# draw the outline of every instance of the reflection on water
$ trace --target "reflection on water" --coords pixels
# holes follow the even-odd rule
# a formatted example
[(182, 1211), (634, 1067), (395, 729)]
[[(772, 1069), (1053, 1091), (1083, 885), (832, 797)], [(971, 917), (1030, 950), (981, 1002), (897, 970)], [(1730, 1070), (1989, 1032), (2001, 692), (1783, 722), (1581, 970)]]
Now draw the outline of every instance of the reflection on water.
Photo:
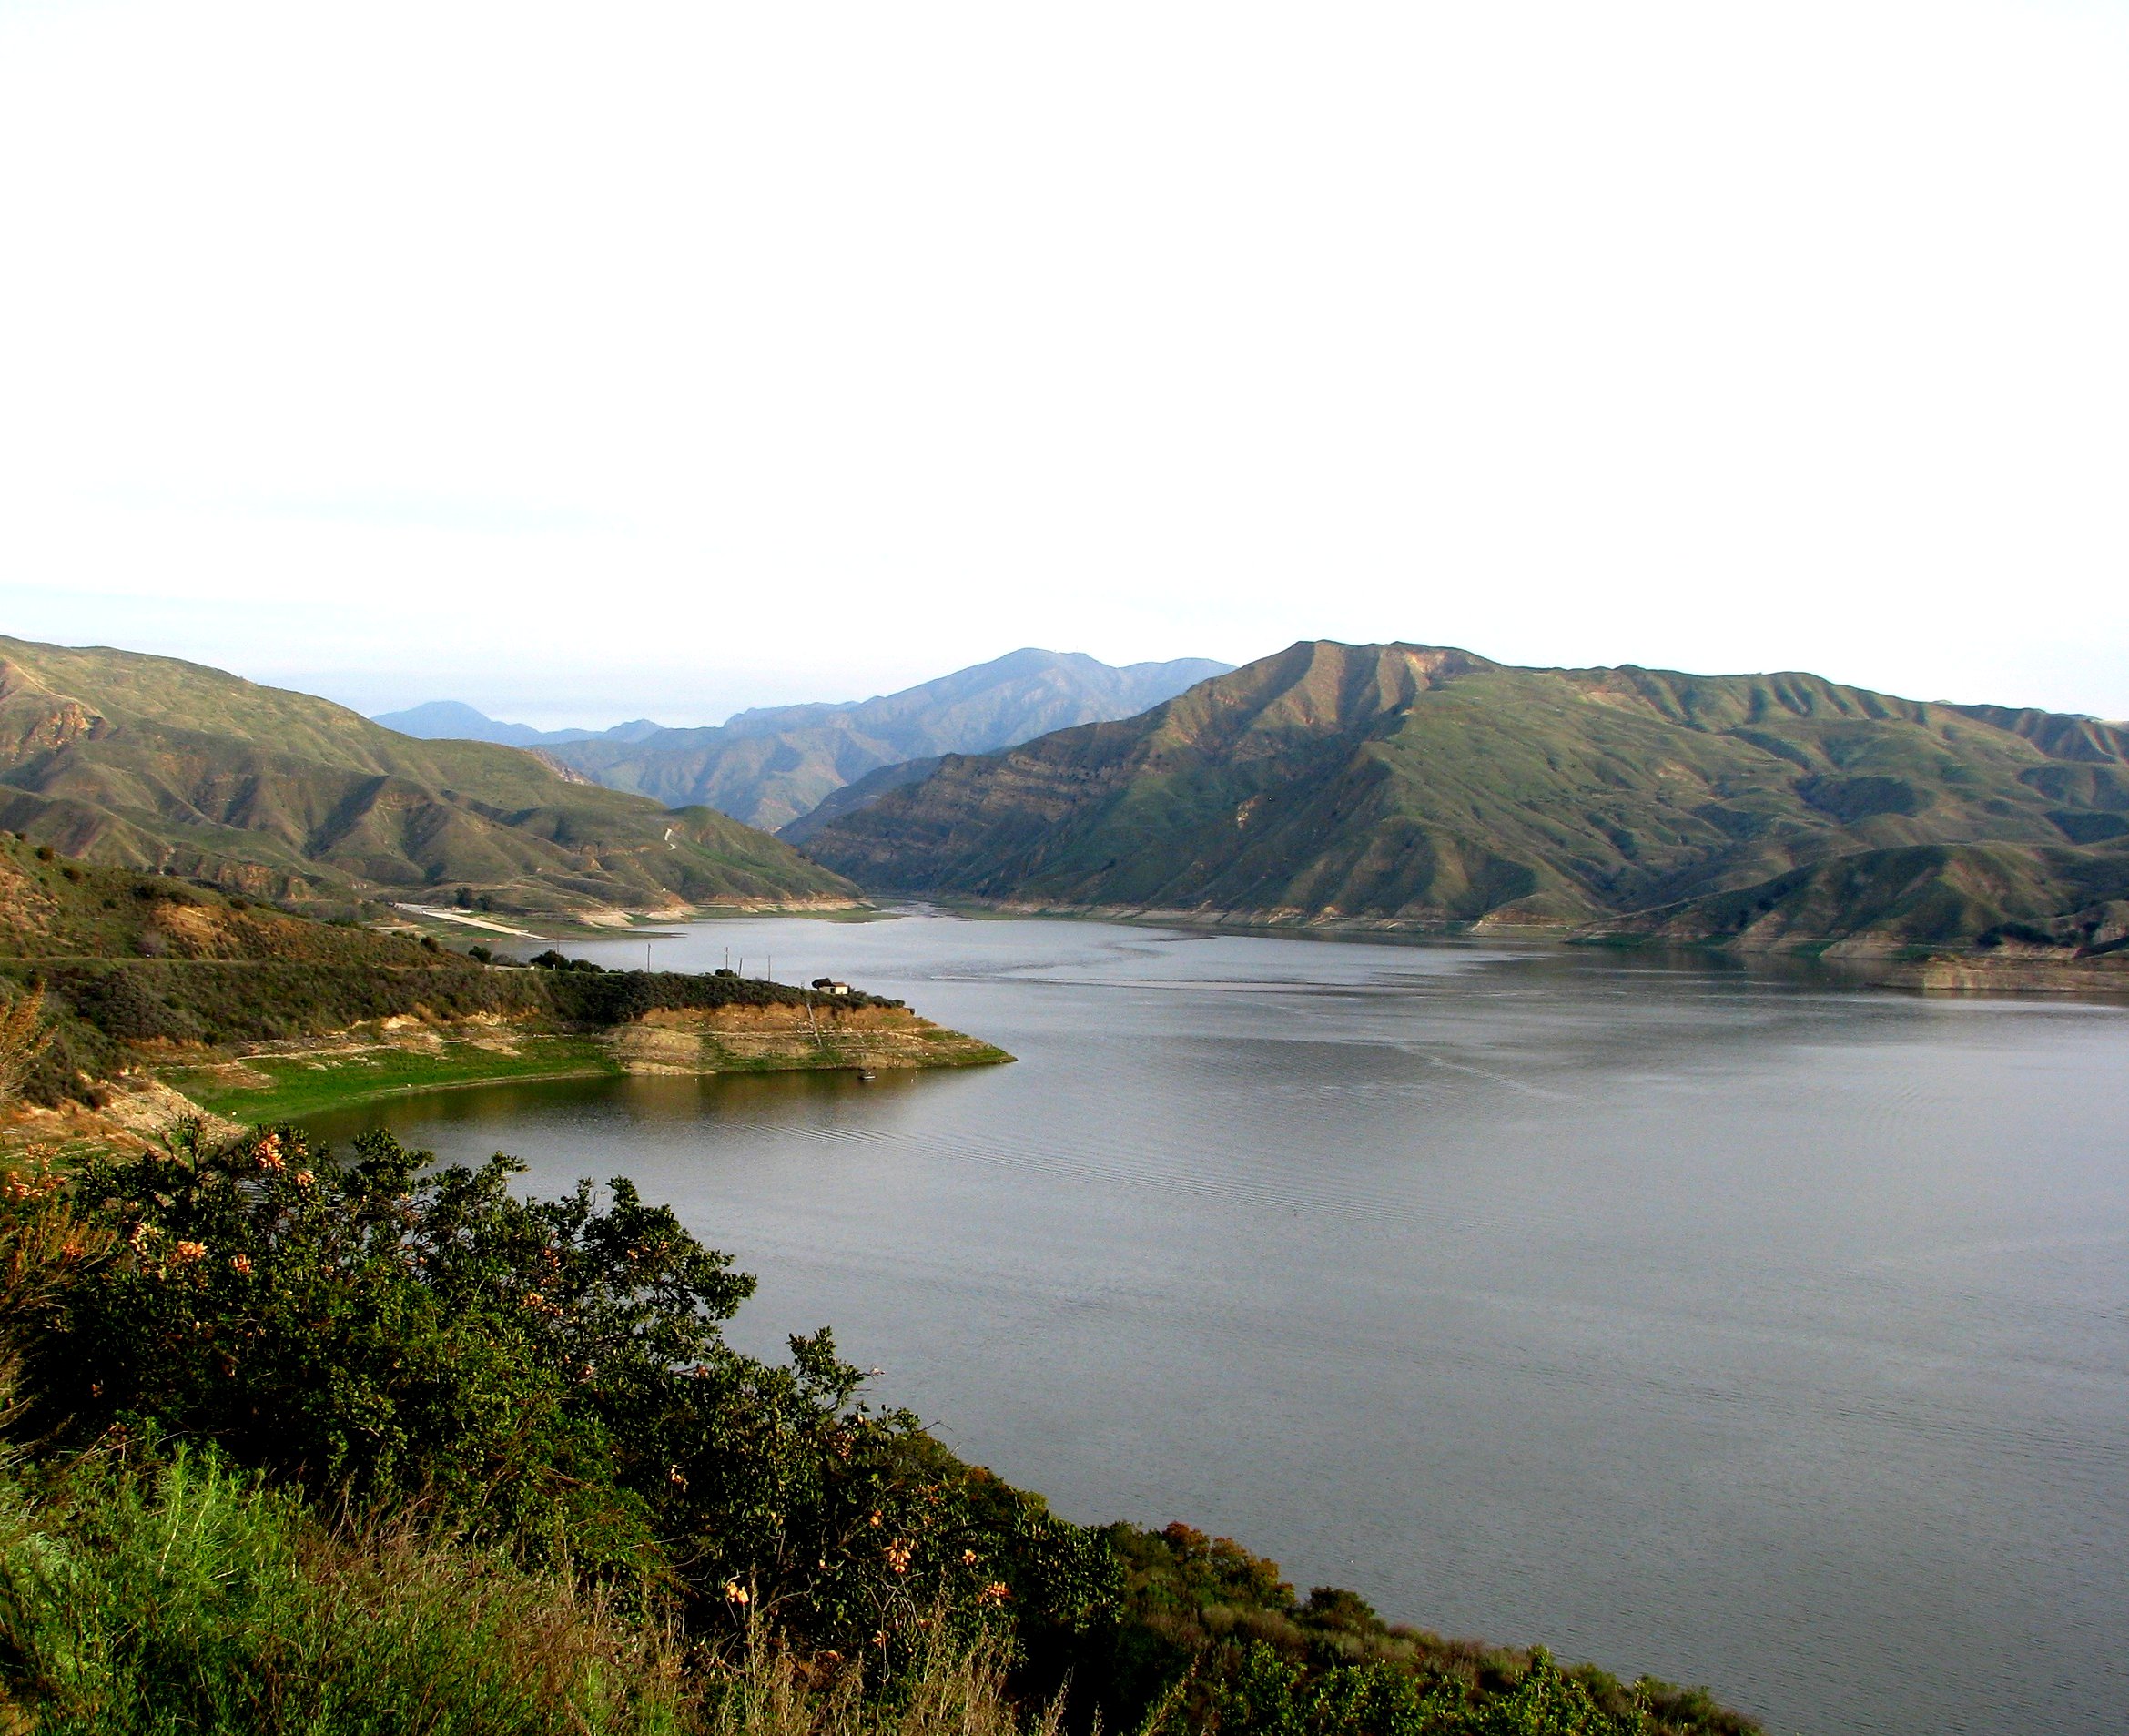
[[(662, 967), (710, 969), (729, 947), (791, 980), (835, 973), (1012, 1050), (1015, 1067), (862, 1081), (847, 1074), (506, 1084), (406, 1100), (318, 1122), (333, 1138), (378, 1121), (457, 1159), (512, 1151), (541, 1191), (624, 1173), (763, 1279), (733, 1336), (758, 1351), (822, 1323), (963, 1450), (1083, 1518), (1189, 1518), (1273, 1553), (1298, 1584), (1350, 1583), (1394, 1616), (1712, 1683), (1785, 1731), (1997, 1731), (2118, 1730), (2129, 1597), (2129, 1010), (2090, 1004), (1937, 999), (1859, 990), (1808, 966), (1772, 971), (1552, 949), (1195, 936), (1104, 925), (923, 918), (864, 925), (759, 919), (696, 925), (655, 946)], [(641, 939), (571, 949), (609, 963), (641, 962)]]

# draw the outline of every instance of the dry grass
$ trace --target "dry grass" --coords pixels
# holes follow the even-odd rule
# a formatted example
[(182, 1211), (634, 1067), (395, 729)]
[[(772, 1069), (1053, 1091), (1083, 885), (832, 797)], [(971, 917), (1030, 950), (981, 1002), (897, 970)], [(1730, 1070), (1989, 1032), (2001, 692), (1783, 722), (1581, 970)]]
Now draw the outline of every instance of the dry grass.
[(1062, 1697), (1025, 1716), (1007, 1695), (1005, 1648), (994, 1636), (958, 1640), (935, 1624), (911, 1670), (885, 1701), (867, 1699), (862, 1670), (836, 1660), (805, 1661), (770, 1642), (758, 1626), (750, 1631), (743, 1648), (716, 1670), (699, 1712), (702, 1736), (1057, 1736), (1064, 1715)]

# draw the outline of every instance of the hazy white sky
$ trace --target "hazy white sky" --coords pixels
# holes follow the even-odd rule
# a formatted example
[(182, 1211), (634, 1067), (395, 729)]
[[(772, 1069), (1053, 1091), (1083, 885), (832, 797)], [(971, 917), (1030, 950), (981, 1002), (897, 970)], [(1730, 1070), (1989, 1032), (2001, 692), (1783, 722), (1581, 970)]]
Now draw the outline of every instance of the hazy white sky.
[(883, 691), (1029, 642), (1122, 660), (1200, 654), (1242, 662), (1305, 635), (1457, 643), (1510, 661), (1811, 669), (1897, 692), (2129, 712), (2129, 5), (1939, 0), (1402, 5), (901, 5), (0, 4), (0, 631), (182, 654), (375, 708), (448, 695), (530, 720), (716, 719), (739, 705)]

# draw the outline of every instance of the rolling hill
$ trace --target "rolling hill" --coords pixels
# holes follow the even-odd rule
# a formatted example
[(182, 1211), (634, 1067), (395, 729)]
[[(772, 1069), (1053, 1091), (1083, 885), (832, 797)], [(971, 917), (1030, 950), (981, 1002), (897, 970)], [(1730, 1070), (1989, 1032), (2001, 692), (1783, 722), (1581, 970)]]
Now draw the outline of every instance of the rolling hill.
[(1643, 669), (1518, 669), (1452, 648), (1303, 642), (1130, 718), (1059, 731), (997, 755), (944, 756), (928, 775), (821, 823), (805, 840), (815, 857), (868, 888), (1062, 907), (1117, 907), (1283, 921), (1360, 921), (1415, 928), (1524, 924), (1774, 944), (1866, 934), (1913, 942), (1999, 939), (2091, 949), (2129, 929), (2129, 729), (2061, 714), (1906, 701), (1799, 674), (1708, 677)]
[(654, 802), (573, 780), (527, 751), (465, 741), (416, 742), (320, 698), (256, 685), (198, 665), (106, 648), (73, 649), (0, 638), (0, 826), (76, 857), (186, 876), (276, 898), (400, 898), (441, 887), (484, 889), (506, 908), (532, 912), (848, 898), (851, 888), (782, 844), (706, 807), (668, 812)]
[(631, 742), (603, 740), (553, 746), (554, 758), (612, 787), (638, 792), (672, 804), (702, 803), (772, 831), (806, 814), (834, 792), (880, 767), (952, 752), (980, 752), (1009, 746), (1069, 726), (1134, 715), (1230, 666), (1205, 659), (1190, 659), (1114, 667), (1082, 655), (1026, 649), (892, 695), (846, 704), (814, 704), (744, 712), (717, 727), (664, 730)]

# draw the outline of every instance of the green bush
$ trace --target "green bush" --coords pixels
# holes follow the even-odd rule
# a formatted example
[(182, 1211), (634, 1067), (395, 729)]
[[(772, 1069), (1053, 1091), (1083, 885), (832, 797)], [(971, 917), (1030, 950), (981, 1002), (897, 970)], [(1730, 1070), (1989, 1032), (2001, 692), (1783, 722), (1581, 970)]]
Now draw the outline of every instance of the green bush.
[(0, 1190), (0, 1407), (42, 1454), (0, 1502), (0, 1680), (35, 1721), (0, 1728), (102, 1731), (663, 1731), (684, 1717), (721, 1736), (1014, 1736), (1005, 1684), (1052, 1730), (1069, 1686), (1073, 1728), (1184, 1728), (1252, 1736), (1734, 1736), (1753, 1727), (1697, 1693), (1385, 1625), (1360, 1597), (1322, 1587), (1302, 1599), (1269, 1560), (1185, 1528), (1087, 1529), (942, 1448), (904, 1411), (874, 1409), (826, 1333), (794, 1339), (781, 1365), (731, 1350), (721, 1331), (754, 1284), (623, 1181), (545, 1201), (519, 1198), (511, 1159), (440, 1170), (380, 1132), (360, 1139), (346, 1163), (283, 1127), (209, 1150), (193, 1130), (140, 1161), (10, 1179)]
[(906, 1412), (874, 1410), (826, 1333), (791, 1340), (789, 1364), (774, 1365), (731, 1350), (719, 1330), (754, 1284), (620, 1180), (601, 1210), (587, 1183), (560, 1200), (523, 1201), (511, 1192), (512, 1159), (425, 1173), (426, 1156), (370, 1133), (345, 1166), (286, 1128), (257, 1132), (219, 1152), (182, 1142), (171, 1152), (84, 1173), (76, 1195), (119, 1252), (67, 1288), (66, 1314), (32, 1361), (42, 1424), (76, 1441), (162, 1430), (210, 1439), (241, 1461), (370, 1512), (413, 1504), (542, 1568), (565, 1566), (649, 1609), (672, 1601), (699, 1630), (731, 1627), (757, 1603), (806, 1642), (852, 1654), (900, 1655), (935, 1605), (978, 1623), (1006, 1609), (1031, 1644), (1055, 1645), (1110, 1616), (1117, 1575), (1107, 1542), (938, 1449)]

